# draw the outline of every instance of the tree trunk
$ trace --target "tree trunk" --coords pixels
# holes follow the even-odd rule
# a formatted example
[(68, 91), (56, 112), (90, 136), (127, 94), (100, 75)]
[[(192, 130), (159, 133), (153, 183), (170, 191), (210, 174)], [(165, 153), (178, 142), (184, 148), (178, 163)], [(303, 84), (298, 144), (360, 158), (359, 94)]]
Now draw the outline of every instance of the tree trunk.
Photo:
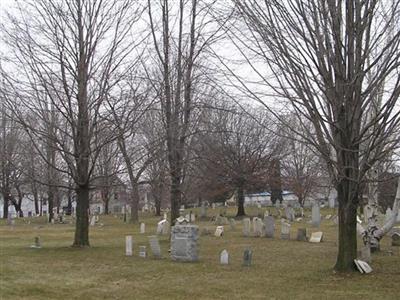
[(38, 215), (39, 215), (39, 199), (37, 189), (35, 186), (33, 189), (34, 204), (35, 210), (35, 214)]
[(107, 215), (109, 214), (109, 198), (108, 198), (104, 201), (105, 205), (104, 210), (104, 214)]
[(171, 221), (171, 225), (175, 225), (175, 220), (180, 217), (179, 212), (181, 200), (180, 183), (180, 176), (174, 172), (171, 172)]
[(4, 193), (3, 196), (4, 201), (3, 206), (3, 218), (6, 219), (8, 218), (8, 212), (9, 198), (8, 193)]
[(154, 197), (155, 199), (155, 216), (161, 216), (161, 197), (156, 196)]
[(357, 222), (357, 211), (358, 191), (357, 184), (350, 179), (344, 177), (337, 185), (339, 205), (339, 221), (338, 250), (337, 259), (335, 267), (336, 271), (346, 272), (355, 270), (354, 260), (357, 256), (357, 232), (356, 228)]
[(79, 186), (76, 190), (77, 199), (76, 214), (76, 224), (74, 241), (73, 246), (76, 247), (83, 247), (90, 246), (89, 243), (89, 188), (88, 184), (83, 186)]
[(238, 190), (238, 200), (237, 204), (238, 206), (237, 217), (241, 216), (245, 216), (244, 203), (244, 191), (242, 186), (239, 186), (237, 192)]
[(68, 189), (67, 198), (67, 210), (66, 215), (71, 215), (72, 213), (72, 193), (70, 189)]
[(131, 212), (131, 216), (130, 223), (138, 223), (139, 221), (138, 209), (139, 203), (139, 195), (138, 184), (136, 183), (132, 183), (132, 195)]
[(54, 206), (54, 191), (52, 187), (50, 185), (48, 188), (48, 202), (47, 200), (48, 204), (48, 221), (51, 222), (54, 218), (53, 208)]

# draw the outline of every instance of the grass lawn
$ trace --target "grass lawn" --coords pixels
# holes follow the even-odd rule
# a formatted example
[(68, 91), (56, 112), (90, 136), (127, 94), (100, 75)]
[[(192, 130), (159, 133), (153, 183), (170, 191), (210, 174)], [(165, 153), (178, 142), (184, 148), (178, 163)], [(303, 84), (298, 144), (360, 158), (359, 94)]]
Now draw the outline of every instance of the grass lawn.
[[(278, 232), (281, 227), (277, 224), (275, 239), (242, 237), (242, 224), (238, 221), (235, 231), (226, 226), (223, 238), (217, 238), (211, 235), (199, 237), (200, 261), (196, 263), (178, 263), (170, 260), (168, 254), (169, 243), (167, 235), (159, 237), (164, 259), (138, 258), (138, 245), (148, 245), (147, 236), (155, 234), (158, 218), (143, 214), (140, 219), (146, 223), (146, 235), (139, 234), (139, 225), (125, 224), (122, 219), (112, 216), (100, 216), (101, 226), (90, 227), (91, 247), (86, 249), (71, 248), (74, 231), (73, 224), (45, 224), (43, 218), (33, 218), (31, 225), (20, 219), (12, 226), (7, 226), (3, 219), (0, 224), (0, 299), (222, 299), (400, 299), (400, 247), (391, 247), (389, 236), (382, 239), (381, 252), (373, 255), (373, 273), (366, 275), (356, 273), (348, 275), (336, 274), (331, 270), (336, 260), (337, 242), (337, 226), (328, 220), (322, 220), (321, 229), (324, 233), (324, 242), (317, 244), (294, 241), (298, 227), (307, 227), (307, 234), (317, 230), (304, 221), (292, 224), (290, 241), (280, 240)], [(248, 246), (253, 249), (253, 263), (251, 267), (242, 267), (243, 250)], [(125, 257), (125, 235), (134, 235), (134, 256)], [(226, 248), (230, 255), (230, 265), (219, 265), (219, 253)], [(42, 249), (29, 249), (36, 235), (41, 237)], [(210, 221), (195, 222), (202, 227), (216, 228)], [(208, 209), (209, 216), (217, 214), (219, 210)], [(333, 214), (332, 210), (322, 210), (322, 215)], [(247, 214), (258, 213), (253, 209), (247, 209)], [(227, 215), (235, 215), (232, 207)]]

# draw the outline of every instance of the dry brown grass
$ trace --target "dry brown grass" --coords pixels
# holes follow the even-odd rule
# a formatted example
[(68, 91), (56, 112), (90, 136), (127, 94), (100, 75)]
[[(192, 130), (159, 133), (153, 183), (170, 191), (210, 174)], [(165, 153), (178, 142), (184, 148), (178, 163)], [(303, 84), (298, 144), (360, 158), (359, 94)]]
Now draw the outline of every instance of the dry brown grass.
[[(110, 216), (100, 218), (105, 227), (90, 227), (91, 249), (76, 249), (69, 247), (73, 239), (73, 226), (65, 224), (50, 225), (46, 224), (26, 224), (20, 219), (14, 227), (9, 227), (2, 221), (0, 228), (0, 256), (1, 272), (0, 291), (1, 299), (400, 299), (400, 249), (389, 245), (389, 238), (385, 237), (382, 242), (382, 252), (374, 254), (372, 266), (374, 272), (368, 276), (356, 273), (348, 275), (334, 274), (332, 270), (335, 260), (337, 227), (330, 221), (323, 221), (321, 228), (325, 235), (323, 243), (319, 244), (280, 240), (278, 236), (278, 226), (275, 239), (242, 237), (241, 222), (233, 232), (227, 225), (224, 237), (204, 236), (200, 237), (200, 261), (196, 263), (175, 263), (168, 258), (168, 236), (159, 237), (164, 258), (160, 260), (138, 257), (138, 245), (147, 245), (147, 236), (155, 233), (157, 218), (146, 215), (141, 218), (146, 224), (147, 235), (140, 235), (138, 225), (124, 224), (121, 219)], [(134, 257), (124, 256), (125, 247), (124, 243), (126, 234), (132, 234), (134, 238)], [(253, 264), (250, 268), (241, 266), (243, 251), (248, 245), (253, 251)], [(224, 266), (219, 265), (219, 253), (226, 248), (230, 254), (230, 265)], [(316, 230), (304, 221), (292, 226), (291, 234), (294, 239), (298, 227), (308, 227), (308, 233)], [(29, 249), (36, 235), (40, 235), (43, 248), (39, 249)], [(200, 226), (214, 228), (209, 221), (197, 222)], [(35, 219), (35, 223), (41, 223), (43, 219)], [(218, 213), (209, 209), (209, 215)], [(251, 214), (256, 214), (256, 210), (250, 210)], [(327, 210), (323, 214), (333, 213)], [(234, 214), (232, 209), (227, 213)]]

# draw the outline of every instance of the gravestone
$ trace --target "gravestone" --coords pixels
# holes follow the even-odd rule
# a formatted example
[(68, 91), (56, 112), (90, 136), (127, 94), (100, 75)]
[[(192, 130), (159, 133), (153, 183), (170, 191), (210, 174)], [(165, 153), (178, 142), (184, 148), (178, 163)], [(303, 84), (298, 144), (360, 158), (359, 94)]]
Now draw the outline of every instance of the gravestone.
[(243, 257), (243, 266), (251, 266), (252, 256), (252, 250), (248, 248), (246, 249), (245, 249)]
[(230, 227), (231, 230), (235, 230), (236, 226), (236, 222), (235, 219), (231, 218), (229, 219)]
[(180, 225), (184, 225), (189, 224), (189, 220), (182, 216), (178, 217), (176, 220), (176, 224)]
[(333, 217), (332, 220), (335, 225), (337, 225), (339, 222), (339, 218), (337, 215)]
[(273, 216), (268, 216), (264, 218), (264, 230), (265, 228), (264, 236), (268, 238), (272, 238), (274, 237), (275, 229), (275, 220)]
[[(96, 220), (95, 216), (92, 216), (90, 220), (90, 226), (94, 226), (95, 224), (95, 220)], [(53, 218), (52, 222), (54, 220)]]
[(314, 243), (318, 243), (322, 242), (323, 236), (323, 232), (313, 232), (311, 235), (309, 242)]
[(297, 235), (297, 241), (307, 241), (307, 233), (306, 228), (298, 228)]
[(132, 247), (133, 249), (133, 245), (132, 236), (128, 235), (130, 236), (126, 236), (126, 256), (132, 256), (133, 252)]
[(165, 212), (164, 211), (163, 218), (165, 220), (169, 219), (168, 218), (168, 214)]
[(294, 209), (290, 206), (287, 206), (285, 209), (285, 211), (286, 219), (290, 221), (291, 222), (293, 222), (295, 217)]
[(140, 233), (143, 234), (145, 233), (145, 223), (141, 223), (140, 226)]
[(146, 258), (146, 246), (139, 246), (139, 257)]
[(172, 260), (177, 261), (193, 262), (198, 260), (198, 245), (199, 227), (195, 225), (175, 225), (171, 231), (171, 256)]
[(358, 269), (361, 274), (367, 274), (372, 272), (372, 268), (369, 265), (369, 264), (364, 261), (356, 259), (354, 261)]
[(202, 202), (200, 213), (200, 217), (202, 218), (206, 218), (207, 216), (207, 205), (206, 207), (205, 202)]
[(326, 221), (327, 220), (330, 220), (332, 217), (333, 216), (329, 214), (325, 216)]
[(250, 218), (244, 218), (243, 221), (243, 234), (246, 238), (247, 237), (250, 235), (250, 225), (251, 223)]
[(300, 217), (304, 217), (304, 208), (302, 207), (300, 207)]
[(400, 247), (400, 234), (396, 232), (394, 233), (393, 233), (391, 237), (392, 239), (392, 246), (399, 247)]
[(229, 264), (229, 254), (227, 250), (223, 250), (220, 255), (220, 264), (226, 265)]
[(291, 224), (288, 223), (284, 221), (281, 221), (281, 239), (285, 240), (289, 240), (290, 238), (290, 230)]
[(159, 258), (161, 258), (161, 250), (158, 238), (157, 236), (148, 236), (149, 240), (150, 248), (154, 257)]
[(257, 237), (261, 237), (263, 234), (263, 223), (261, 219), (257, 217), (254, 217), (253, 220), (253, 228), (254, 236)]
[(215, 232), (214, 236), (218, 237), (222, 237), (222, 236), (224, 232), (224, 226), (217, 226)]
[(328, 199), (328, 204), (329, 208), (335, 208), (335, 201), (336, 203), (335, 198), (331, 197), (329, 198)]
[(40, 237), (38, 236), (37, 235), (34, 239), (34, 245), (31, 245), (30, 248), (34, 248), (37, 249), (41, 248)]
[(196, 218), (194, 213), (191, 213), (190, 216), (190, 222), (194, 223), (196, 219)]
[(157, 227), (157, 229), (156, 234), (160, 235), (164, 235), (168, 234), (169, 228), (169, 222), (165, 219), (158, 222)]
[(364, 261), (368, 263), (372, 262), (371, 261), (371, 248), (368, 246), (363, 246), (360, 251), (359, 256), (360, 260)]
[(321, 226), (320, 225), (321, 218), (320, 215), (320, 207), (318, 203), (314, 203), (314, 205), (312, 207), (312, 226), (317, 227)]

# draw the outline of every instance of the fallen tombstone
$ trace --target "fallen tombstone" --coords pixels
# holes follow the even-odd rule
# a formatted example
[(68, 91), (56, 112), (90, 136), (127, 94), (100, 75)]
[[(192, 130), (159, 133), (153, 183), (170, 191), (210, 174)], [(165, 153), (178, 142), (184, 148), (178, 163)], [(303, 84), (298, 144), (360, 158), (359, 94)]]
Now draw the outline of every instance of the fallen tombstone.
[(372, 272), (372, 268), (369, 265), (369, 264), (361, 260), (357, 259), (354, 260), (354, 261), (357, 267), (357, 268), (361, 274), (368, 274)]
[(323, 232), (313, 232), (311, 235), (309, 242), (314, 243), (318, 243), (322, 242), (323, 234)]

